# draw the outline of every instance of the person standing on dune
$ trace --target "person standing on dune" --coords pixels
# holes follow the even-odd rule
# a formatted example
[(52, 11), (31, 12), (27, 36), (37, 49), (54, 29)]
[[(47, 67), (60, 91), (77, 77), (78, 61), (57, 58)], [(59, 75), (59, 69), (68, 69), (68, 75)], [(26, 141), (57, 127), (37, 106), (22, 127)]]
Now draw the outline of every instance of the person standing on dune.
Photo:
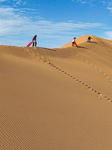
[(33, 48), (35, 46), (36, 48), (37, 42), (36, 41), (37, 35), (35, 35), (32, 40), (33, 42)]
[(72, 41), (72, 46), (76, 45), (74, 46), (78, 47), (75, 41), (76, 37), (74, 37)]

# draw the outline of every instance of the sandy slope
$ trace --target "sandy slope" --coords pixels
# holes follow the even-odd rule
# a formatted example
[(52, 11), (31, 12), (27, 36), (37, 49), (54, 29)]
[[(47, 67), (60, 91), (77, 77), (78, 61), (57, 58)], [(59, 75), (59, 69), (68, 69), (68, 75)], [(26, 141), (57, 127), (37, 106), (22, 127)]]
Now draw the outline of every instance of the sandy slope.
[(93, 41), (90, 43), (84, 43), (87, 36), (79, 38), (77, 42), (79, 46), (78, 48), (69, 46), (71, 42), (59, 49), (36, 48), (32, 48), (8, 46), (0, 46), (0, 102), (1, 110), (0, 108), (1, 119), (0, 123), (1, 129), (1, 150), (13, 150), (17, 149), (26, 150), (74, 150), (112, 150), (112, 141), (111, 143), (112, 135), (112, 89), (112, 41), (110, 41), (93, 36)]

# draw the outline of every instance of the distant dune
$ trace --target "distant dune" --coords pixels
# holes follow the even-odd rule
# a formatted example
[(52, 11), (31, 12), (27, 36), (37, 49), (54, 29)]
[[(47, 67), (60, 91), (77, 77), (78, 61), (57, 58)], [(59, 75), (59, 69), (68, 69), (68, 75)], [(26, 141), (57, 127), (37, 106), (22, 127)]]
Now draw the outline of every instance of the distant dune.
[[(103, 46), (102, 43), (104, 44), (111, 45), (112, 47), (112, 41), (104, 39), (91, 35), (87, 35), (77, 38), (75, 39), (77, 40), (75, 40), (77, 44), (81, 44), (87, 42), (88, 37), (90, 36), (92, 39), (91, 41), (93, 42), (97, 42), (97, 43), (101, 45), (99, 46)], [(72, 45), (72, 41), (70, 41), (70, 42), (61, 47), (62, 48), (71, 47)]]
[(0, 149), (3, 150), (76, 150), (112, 150), (112, 41), (107, 40), (91, 35), (92, 39), (91, 43), (86, 42), (89, 35), (77, 38), (76, 41), (79, 47), (72, 47), (72, 42), (70, 42), (60, 48), (51, 49), (38, 47), (26, 47), (6, 46), (0, 45), (0, 111), (1, 117), (0, 121), (1, 131), (1, 140)]

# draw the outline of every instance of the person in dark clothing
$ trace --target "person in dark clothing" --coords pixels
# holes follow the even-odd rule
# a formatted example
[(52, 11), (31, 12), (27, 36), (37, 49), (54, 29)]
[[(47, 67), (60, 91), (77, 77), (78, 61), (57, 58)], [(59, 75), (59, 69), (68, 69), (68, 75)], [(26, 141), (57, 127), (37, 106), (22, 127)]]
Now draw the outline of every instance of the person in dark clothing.
[(92, 38), (89, 36), (87, 40), (87, 42), (90, 42)]
[(36, 47), (37, 46), (37, 42), (36, 41), (37, 35), (35, 35), (32, 40), (33, 42), (33, 48), (35, 46)]

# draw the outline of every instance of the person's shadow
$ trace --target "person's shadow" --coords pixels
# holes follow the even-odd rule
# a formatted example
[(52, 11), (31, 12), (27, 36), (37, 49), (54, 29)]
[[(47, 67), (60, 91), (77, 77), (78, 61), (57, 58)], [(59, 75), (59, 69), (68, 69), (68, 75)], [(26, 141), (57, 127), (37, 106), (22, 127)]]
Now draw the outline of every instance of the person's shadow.
[(80, 48), (89, 49), (87, 48), (82, 46), (78, 46), (78, 48)]
[(97, 42), (93, 41), (87, 41), (84, 43), (92, 43), (99, 44)]
[[(83, 43), (92, 43), (99, 44), (97, 42), (93, 41), (87, 42), (89, 41)], [(78, 46), (78, 48), (80, 48), (89, 49), (87, 48), (82, 46)]]
[(43, 48), (50, 51), (55, 51), (56, 53), (56, 50), (48, 48)]

